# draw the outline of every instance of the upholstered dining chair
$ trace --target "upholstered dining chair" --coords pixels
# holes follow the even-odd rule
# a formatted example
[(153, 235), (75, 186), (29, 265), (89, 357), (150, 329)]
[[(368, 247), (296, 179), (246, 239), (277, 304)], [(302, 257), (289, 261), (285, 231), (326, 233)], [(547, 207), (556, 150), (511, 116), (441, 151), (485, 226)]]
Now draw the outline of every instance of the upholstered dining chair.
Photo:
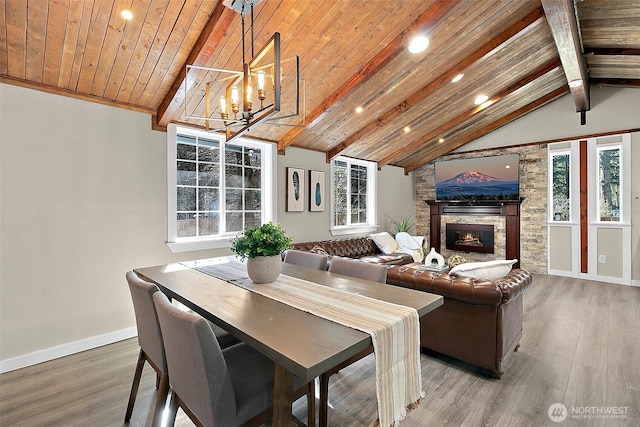
[(156, 371), (156, 385), (158, 393), (152, 426), (157, 426), (161, 419), (161, 412), (165, 404), (169, 388), (169, 381), (164, 346), (153, 298), (153, 294), (159, 291), (158, 287), (139, 278), (135, 272), (129, 271), (126, 275), (133, 303), (136, 320), (140, 350), (125, 416), (125, 422), (130, 421), (145, 361)]
[(341, 257), (336, 257), (334, 256), (331, 261), (328, 271), (330, 272), (358, 278), (382, 283), (386, 283), (387, 272), (387, 268), (383, 265), (363, 262)]
[[(368, 263), (363, 262), (340, 257), (333, 257), (329, 266), (329, 272), (358, 278), (381, 283), (386, 283), (387, 273), (387, 269), (384, 265)], [(320, 402), (319, 409), (319, 427), (325, 427), (327, 424), (328, 408), (328, 388), (330, 376), (338, 372), (342, 369), (363, 358), (372, 352), (372, 348), (368, 348), (327, 371), (320, 376), (319, 398)]]
[[(274, 386), (275, 363), (246, 344), (241, 343), (222, 350), (217, 342), (208, 322), (198, 314), (182, 311), (173, 306), (163, 293), (155, 293), (153, 298), (157, 311), (165, 346), (172, 395), (167, 419), (168, 425), (173, 427), (178, 407), (182, 409), (197, 426), (257, 426), (267, 421), (270, 417), (272, 409)], [(298, 378), (294, 377), (295, 398), (308, 392), (309, 426), (315, 426), (315, 406), (312, 386)]]
[[(153, 294), (160, 290), (155, 284), (147, 282), (139, 278), (135, 272), (129, 271), (126, 276), (132, 298), (136, 320), (140, 350), (125, 416), (125, 422), (130, 421), (134, 406), (145, 361), (156, 371), (156, 387), (159, 391), (155, 408), (153, 426), (159, 425), (161, 421), (161, 412), (165, 404), (169, 388), (169, 384), (164, 346), (153, 298)], [(210, 324), (222, 348), (228, 347), (241, 341), (218, 326)]]
[(325, 255), (309, 252), (291, 249), (285, 251), (284, 262), (310, 268), (321, 270), (327, 270), (327, 258)]

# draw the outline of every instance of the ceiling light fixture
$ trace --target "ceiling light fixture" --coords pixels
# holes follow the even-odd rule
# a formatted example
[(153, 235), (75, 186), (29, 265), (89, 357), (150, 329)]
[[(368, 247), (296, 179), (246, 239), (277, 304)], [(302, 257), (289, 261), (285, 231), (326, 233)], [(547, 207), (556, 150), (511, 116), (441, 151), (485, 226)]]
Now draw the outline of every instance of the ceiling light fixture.
[(358, 114), (362, 113), (363, 111), (363, 107), (361, 106), (359, 106), (355, 108), (355, 112)]
[[(185, 93), (189, 92), (189, 84), (196, 80), (188, 76), (191, 69), (203, 70), (212, 74), (213, 78), (206, 83), (204, 98), (205, 116), (187, 115), (187, 100), (185, 99), (185, 117), (189, 119), (198, 119), (205, 120), (205, 129), (216, 131), (225, 131), (227, 143), (245, 133), (253, 126), (265, 122), (290, 126), (304, 126), (275, 122), (300, 115), (300, 96), (301, 82), (298, 56), (282, 60), (281, 53), (280, 33), (276, 31), (261, 50), (254, 54), (254, 8), (261, 0), (225, 0), (223, 4), (241, 15), (242, 47), (242, 70), (235, 70), (186, 65)], [(280, 115), (283, 101), (281, 94), (283, 85), (287, 87), (287, 93), (295, 92), (295, 100), (291, 111)], [(250, 11), (250, 37), (251, 59), (248, 63), (245, 56), (245, 14)], [(218, 99), (218, 117), (211, 113), (211, 99)], [(210, 129), (210, 121), (222, 122), (222, 126)], [(256, 94), (260, 107), (253, 108)], [(285, 76), (285, 63), (289, 67)]]
[(440, 138), (438, 141), (440, 143), (442, 143), (446, 140), (444, 138)]
[(577, 79), (569, 82), (569, 87), (574, 88), (580, 87), (583, 83), (583, 80), (581, 79)]
[(451, 80), (451, 83), (455, 83), (461, 80), (464, 76), (464, 75), (465, 74), (461, 73), (457, 75)]
[(411, 40), (409, 44), (408, 49), (410, 53), (415, 54), (419, 53), (423, 51), (427, 48), (429, 44), (429, 40), (427, 37), (423, 36), (416, 36)]
[(480, 95), (475, 98), (474, 103), (476, 105), (480, 105), (484, 103), (488, 100), (488, 96), (486, 95)]
[(126, 20), (131, 20), (133, 17), (133, 15), (131, 11), (126, 9), (121, 11), (121, 17)]
[(411, 129), (409, 126), (405, 126), (403, 130), (405, 134), (406, 133), (408, 133), (412, 130)]

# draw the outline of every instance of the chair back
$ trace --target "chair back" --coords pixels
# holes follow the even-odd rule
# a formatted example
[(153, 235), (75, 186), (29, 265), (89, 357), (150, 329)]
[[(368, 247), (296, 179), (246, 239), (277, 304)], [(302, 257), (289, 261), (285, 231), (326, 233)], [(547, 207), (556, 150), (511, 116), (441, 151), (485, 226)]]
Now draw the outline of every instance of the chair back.
[(138, 333), (138, 341), (141, 348), (147, 356), (163, 373), (167, 373), (167, 366), (163, 340), (156, 310), (153, 300), (153, 294), (159, 292), (159, 288), (154, 284), (145, 281), (139, 278), (135, 272), (130, 271), (126, 273), (126, 279), (128, 283), (133, 303)]
[(368, 263), (340, 257), (333, 257), (328, 270), (330, 272), (358, 278), (382, 283), (386, 283), (387, 271), (386, 266), (378, 264)]
[(321, 270), (327, 270), (327, 257), (321, 254), (317, 254), (310, 252), (290, 249), (285, 252), (284, 262), (310, 268)]
[(237, 426), (235, 397), (230, 375), (222, 351), (208, 322), (197, 314), (182, 311), (172, 305), (163, 293), (156, 293), (153, 298), (155, 303), (165, 345), (171, 388), (199, 421), (206, 426)]

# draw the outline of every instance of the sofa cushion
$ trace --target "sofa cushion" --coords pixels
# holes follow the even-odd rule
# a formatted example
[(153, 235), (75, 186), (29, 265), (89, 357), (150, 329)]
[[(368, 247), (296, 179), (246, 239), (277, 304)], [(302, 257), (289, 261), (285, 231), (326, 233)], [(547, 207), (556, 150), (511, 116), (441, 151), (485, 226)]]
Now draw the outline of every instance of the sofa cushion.
[(483, 262), (476, 262), (459, 264), (450, 270), (449, 274), (455, 276), (463, 276), (494, 281), (504, 277), (511, 271), (512, 265), (518, 261), (514, 259), (515, 260), (495, 260)]
[(369, 236), (374, 242), (379, 249), (385, 254), (391, 254), (398, 251), (398, 245), (395, 239), (387, 232), (381, 232), (379, 233), (369, 234)]
[(396, 253), (392, 254), (381, 254), (364, 256), (357, 259), (363, 262), (380, 264), (391, 265), (404, 265), (413, 262), (413, 260), (410, 255), (401, 253)]

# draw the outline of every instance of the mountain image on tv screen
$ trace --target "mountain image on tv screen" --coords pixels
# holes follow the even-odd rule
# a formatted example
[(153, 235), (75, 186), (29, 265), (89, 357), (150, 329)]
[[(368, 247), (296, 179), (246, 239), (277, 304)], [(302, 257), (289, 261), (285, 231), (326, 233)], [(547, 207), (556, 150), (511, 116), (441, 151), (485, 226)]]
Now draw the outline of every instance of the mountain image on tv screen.
[(441, 201), (502, 201), (519, 200), (519, 182), (518, 173), (519, 155), (510, 155), (508, 156), (498, 156), (453, 160), (436, 162), (435, 167), (436, 182), (435, 186), (436, 200)]

